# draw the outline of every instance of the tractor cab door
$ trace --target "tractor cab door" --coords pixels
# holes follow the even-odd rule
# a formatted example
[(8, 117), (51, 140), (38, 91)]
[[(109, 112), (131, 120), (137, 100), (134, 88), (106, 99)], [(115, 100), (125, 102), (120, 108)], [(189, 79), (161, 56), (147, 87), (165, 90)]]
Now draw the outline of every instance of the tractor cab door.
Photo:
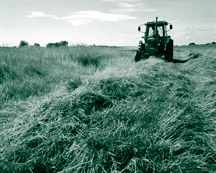
[(166, 39), (167, 35), (166, 29), (166, 25), (160, 24), (162, 25), (158, 25), (157, 27), (158, 33), (157, 41), (158, 49), (159, 52), (163, 52), (165, 48)]
[(167, 30), (166, 25), (163, 26), (164, 30), (164, 37), (167, 37)]
[(162, 26), (157, 26), (157, 33), (159, 37), (164, 37), (164, 27)]

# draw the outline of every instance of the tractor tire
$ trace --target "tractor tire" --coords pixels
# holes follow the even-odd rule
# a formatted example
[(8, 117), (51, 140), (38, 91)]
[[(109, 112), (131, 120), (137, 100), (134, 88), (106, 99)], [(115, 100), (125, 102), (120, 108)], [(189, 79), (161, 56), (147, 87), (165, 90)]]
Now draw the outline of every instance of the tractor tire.
[(173, 61), (173, 40), (170, 40), (166, 47), (165, 56), (165, 60), (169, 61), (169, 62)]
[(135, 62), (139, 61), (143, 58), (142, 53), (143, 52), (145, 51), (145, 44), (142, 43), (144, 42), (140, 41), (139, 44), (138, 49), (135, 56)]
[(165, 55), (165, 60), (169, 61), (168, 62), (172, 61), (172, 54), (170, 50), (166, 50)]
[(135, 62), (140, 61), (142, 57), (142, 55), (141, 51), (138, 50), (136, 53), (135, 58)]

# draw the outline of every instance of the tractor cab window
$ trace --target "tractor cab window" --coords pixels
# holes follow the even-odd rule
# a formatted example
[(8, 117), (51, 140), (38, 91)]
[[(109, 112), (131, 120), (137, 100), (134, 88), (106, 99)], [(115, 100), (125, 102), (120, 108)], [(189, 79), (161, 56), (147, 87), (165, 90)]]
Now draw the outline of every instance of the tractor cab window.
[(158, 32), (158, 33), (160, 36), (161, 38), (163, 35), (163, 26), (157, 26)]
[(163, 26), (157, 26), (157, 27), (156, 29), (155, 25), (151, 26), (149, 28), (149, 37), (153, 37), (158, 36), (162, 37), (163, 35)]
[(149, 37), (153, 37), (156, 33), (155, 28), (155, 26), (151, 26), (150, 28), (149, 26)]
[(167, 32), (166, 25), (164, 27), (164, 36), (166, 37), (167, 36)]

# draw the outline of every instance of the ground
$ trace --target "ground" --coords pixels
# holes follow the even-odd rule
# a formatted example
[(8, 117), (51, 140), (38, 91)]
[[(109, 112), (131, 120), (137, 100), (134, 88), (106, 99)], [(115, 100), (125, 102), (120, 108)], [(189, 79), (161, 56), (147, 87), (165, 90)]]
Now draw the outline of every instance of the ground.
[[(135, 50), (127, 48), (87, 46), (82, 45), (73, 47), (51, 48), (32, 47), (28, 48), (0, 48), (0, 129), (0, 172), (109, 172), (216, 172), (216, 155), (216, 126), (215, 122), (216, 112), (216, 51), (214, 46), (196, 46), (174, 47), (174, 58), (177, 63), (167, 62), (154, 57), (134, 63)], [(181, 63), (184, 59), (188, 61)]]

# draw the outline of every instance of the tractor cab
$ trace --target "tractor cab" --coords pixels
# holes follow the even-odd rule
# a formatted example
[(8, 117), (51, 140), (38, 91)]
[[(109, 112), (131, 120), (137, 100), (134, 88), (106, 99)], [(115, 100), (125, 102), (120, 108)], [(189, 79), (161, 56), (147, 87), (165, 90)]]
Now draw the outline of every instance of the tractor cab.
[[(158, 21), (156, 25), (156, 22), (148, 22), (144, 24), (146, 26), (145, 37), (146, 39), (154, 37), (152, 38), (154, 38), (158, 36), (162, 37), (166, 37), (167, 35), (167, 28), (166, 28), (168, 24), (166, 21)], [(172, 25), (169, 26), (172, 28)]]
[[(149, 38), (153, 37), (155, 38), (158, 34), (161, 37), (166, 37), (167, 35), (167, 27), (168, 23), (165, 21), (157, 21), (157, 19), (156, 17), (156, 21), (148, 22), (139, 26), (137, 30), (143, 33), (144, 33), (144, 37), (142, 37), (146, 39), (145, 40)], [(173, 28), (172, 25), (173, 24), (168, 25), (170, 26), (170, 31)], [(145, 32), (143, 32), (143, 27), (141, 26), (145, 26)]]
[[(169, 25), (169, 29), (171, 30), (172, 29), (172, 25), (165, 21), (157, 21), (158, 17), (156, 17), (156, 21), (147, 22), (139, 26), (138, 27), (138, 31), (139, 31), (145, 34), (144, 35), (142, 38), (145, 40), (141, 41), (140, 40), (139, 51), (141, 51), (143, 56), (147, 58), (152, 55), (155, 56), (161, 56), (163, 55), (167, 57), (168, 52), (167, 47), (168, 44), (173, 44), (173, 40), (171, 40), (171, 37), (166, 33), (170, 30), (167, 30), (167, 26)], [(145, 33), (143, 28), (143, 27), (145, 27)], [(169, 57), (169, 59), (171, 58), (173, 57)]]

